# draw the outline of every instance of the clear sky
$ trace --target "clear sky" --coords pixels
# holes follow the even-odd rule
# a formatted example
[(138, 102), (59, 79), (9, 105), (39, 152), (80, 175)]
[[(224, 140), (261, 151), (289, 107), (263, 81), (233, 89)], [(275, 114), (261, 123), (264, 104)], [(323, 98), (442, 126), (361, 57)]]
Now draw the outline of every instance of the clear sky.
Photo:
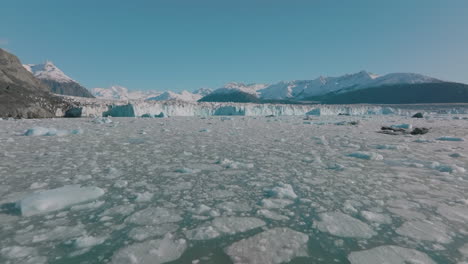
[(14, 53), (25, 63), (40, 63), (47, 59), (52, 61), (66, 73), (88, 88), (122, 85), (132, 90), (192, 90), (202, 87), (216, 88), (229, 81), (274, 83), (281, 80), (312, 79), (321, 75), (333, 76), (365, 70), (380, 74), (395, 72), (416, 72), (447, 80), (468, 83), (468, 0), (280, 0), (163, 0), (133, 1), (101, 0), (10, 0), (1, 3), (0, 46)]

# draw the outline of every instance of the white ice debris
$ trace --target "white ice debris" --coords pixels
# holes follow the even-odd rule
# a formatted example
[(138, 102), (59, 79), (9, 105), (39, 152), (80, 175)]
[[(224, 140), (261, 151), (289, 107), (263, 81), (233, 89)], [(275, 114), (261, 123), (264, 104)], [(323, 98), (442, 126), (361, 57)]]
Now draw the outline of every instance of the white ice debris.
[(407, 124), (403, 123), (405, 124), (391, 125), (392, 129), (393, 128), (410, 129), (412, 129), (412, 125), (411, 124)]
[(227, 234), (233, 234), (247, 231), (256, 228), (263, 226), (267, 223), (259, 219), (252, 217), (218, 217), (213, 220), (209, 223), (191, 230), (189, 230), (185, 233), (187, 238), (191, 240), (205, 240), (215, 238), (222, 235)]
[(257, 214), (273, 220), (280, 221), (284, 220), (288, 220), (289, 219), (288, 217), (277, 213), (270, 210), (265, 209), (261, 209), (257, 211)]
[(440, 205), (437, 209), (437, 212), (442, 216), (452, 221), (457, 222), (464, 224), (468, 224), (468, 206), (459, 205), (455, 206), (451, 206), (443, 204), (444, 205)]
[(77, 185), (71, 185), (55, 189), (48, 190), (30, 194), (17, 202), (17, 206), (20, 208), (22, 216), (29, 216), (53, 211), (60, 210), (73, 205), (97, 199), (105, 193), (104, 190), (98, 187), (81, 187)]
[(285, 198), (288, 199), (296, 199), (297, 197), (291, 185), (289, 184), (279, 183), (279, 185), (271, 189), (271, 192), (272, 196), (281, 199)]
[(468, 243), (465, 243), (465, 244), (457, 250), (466, 258), (468, 258)]
[(368, 160), (375, 160), (377, 161), (385, 159), (383, 157), (383, 156), (377, 153), (371, 152), (366, 152), (362, 151), (360, 152), (356, 152), (348, 154), (347, 156), (361, 159)]
[(144, 192), (142, 193), (138, 193), (136, 199), (134, 199), (138, 202), (147, 202), (151, 201), (151, 200), (153, 196), (153, 194), (149, 192)]
[(187, 247), (187, 242), (183, 239), (176, 239), (172, 234), (167, 234), (163, 239), (152, 240), (140, 243), (136, 243), (121, 249), (113, 255), (111, 264), (156, 264), (164, 263), (176, 260), (180, 257)]
[(89, 248), (103, 243), (106, 239), (105, 237), (84, 236), (83, 236), (75, 239), (73, 245), (77, 248)]
[(0, 250), (0, 254), (7, 259), (20, 259), (25, 258), (29, 256), (33, 256), (37, 255), (37, 249), (32, 247), (12, 246), (7, 247), (3, 248)]
[(244, 163), (235, 161), (228, 159), (221, 159), (216, 162), (216, 164), (222, 165), (223, 167), (231, 169), (235, 169), (246, 168), (246, 169), (255, 167), (254, 166), (254, 165), (250, 163)]
[(282, 199), (266, 198), (268, 199), (263, 199), (261, 203), (263, 207), (268, 208), (283, 208), (293, 203), (293, 201), (286, 199)]
[(375, 222), (381, 224), (390, 224), (392, 223), (392, 219), (387, 215), (373, 212), (369, 211), (361, 211), (360, 214), (367, 220), (371, 222)]
[(340, 212), (329, 212), (327, 213), (323, 213), (319, 215), (321, 221), (314, 222), (314, 226), (321, 231), (329, 233), (335, 236), (341, 237), (364, 238), (370, 238), (377, 233), (368, 225), (359, 220), (348, 215)]
[(82, 129), (68, 130), (58, 130), (54, 128), (34, 127), (25, 131), (23, 135), (28, 136), (59, 136), (74, 135), (83, 134), (83, 130)]
[(430, 221), (428, 220), (421, 221), (407, 221), (400, 227), (395, 232), (401, 235), (409, 237), (418, 240), (432, 241), (434, 242), (446, 244), (451, 242), (452, 240), (451, 236), (449, 235), (449, 231), (446, 225), (441, 222)]
[(161, 207), (149, 207), (140, 211), (136, 212), (125, 220), (131, 223), (142, 225), (156, 225), (166, 223), (178, 222), (182, 220), (182, 218), (179, 213), (172, 209), (168, 209)]
[(443, 141), (453, 141), (457, 142), (461, 141), (465, 141), (464, 138), (456, 137), (443, 136), (443, 137), (436, 138), (438, 139), (436, 140)]
[(353, 264), (405, 264), (409, 263), (420, 264), (437, 264), (433, 260), (424, 253), (413, 249), (410, 249), (397, 246), (381, 246), (367, 250), (353, 252), (348, 256), (348, 260)]
[(98, 124), (109, 124), (113, 122), (109, 117), (97, 117), (93, 119), (92, 122)]
[(133, 239), (137, 241), (142, 241), (148, 239), (146, 238), (161, 236), (165, 235), (165, 234), (174, 232), (178, 229), (178, 225), (170, 223), (166, 223), (168, 224), (164, 224), (153, 226), (142, 226), (133, 228), (129, 233), (128, 236)]
[(225, 250), (235, 264), (246, 263), (278, 264), (288, 262), (297, 257), (306, 256), (308, 255), (307, 248), (308, 236), (302, 233), (286, 228), (275, 228), (263, 232), (252, 237), (247, 238), (234, 243)]

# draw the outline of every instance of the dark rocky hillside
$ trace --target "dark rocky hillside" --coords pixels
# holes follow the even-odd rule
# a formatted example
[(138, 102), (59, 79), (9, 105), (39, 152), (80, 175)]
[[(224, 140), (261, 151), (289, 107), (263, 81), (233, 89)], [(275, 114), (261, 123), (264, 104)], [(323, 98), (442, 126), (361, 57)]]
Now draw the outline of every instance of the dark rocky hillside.
[(468, 85), (459, 83), (447, 82), (441, 82), (439, 83), (405, 84), (383, 86), (358, 90), (347, 92), (339, 92), (329, 93), (322, 96), (318, 96), (306, 98), (305, 100), (329, 104), (356, 104), (360, 103), (377, 104), (405, 104), (428, 103), (468, 103)]
[(57, 112), (68, 107), (68, 103), (64, 102), (62, 99), (51, 94), (48, 87), (36, 78), (28, 71), (24, 68), (16, 56), (0, 48), (0, 117), (27, 118), (35, 118), (54, 117)]

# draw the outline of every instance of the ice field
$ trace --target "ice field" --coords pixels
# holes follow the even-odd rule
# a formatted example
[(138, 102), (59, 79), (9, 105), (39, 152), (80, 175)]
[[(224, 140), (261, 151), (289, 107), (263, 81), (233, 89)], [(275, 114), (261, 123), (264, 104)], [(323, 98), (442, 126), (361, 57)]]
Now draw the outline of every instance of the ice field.
[[(0, 263), (195, 263), (306, 263), (397, 264), (468, 263), (468, 115), (434, 114), (422, 119), (394, 115), (332, 116), (315, 116), (303, 121), (303, 116), (261, 117), (233, 116), (149, 118), (95, 118), (27, 120), (0, 120)], [(426, 135), (390, 135), (379, 133), (381, 126), (402, 125), (431, 128)]]

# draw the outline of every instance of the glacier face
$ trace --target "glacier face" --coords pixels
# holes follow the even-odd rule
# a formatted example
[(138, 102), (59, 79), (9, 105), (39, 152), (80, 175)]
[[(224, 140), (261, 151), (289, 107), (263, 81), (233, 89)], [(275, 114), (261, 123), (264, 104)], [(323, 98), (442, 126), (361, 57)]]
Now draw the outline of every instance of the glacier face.
[(348, 115), (356, 116), (367, 115), (387, 115), (391, 114), (407, 116), (421, 110), (445, 114), (460, 114), (468, 112), (466, 105), (354, 105), (282, 104), (227, 103), (205, 102), (160, 101), (153, 101), (135, 100), (121, 101), (80, 98), (69, 98), (76, 107), (81, 109), (81, 117), (102, 116), (127, 117), (132, 117), (153, 116), (163, 114), (163, 116), (218, 116), (222, 115), (229, 116), (233, 115), (238, 116), (289, 116), (306, 115), (325, 116)]

